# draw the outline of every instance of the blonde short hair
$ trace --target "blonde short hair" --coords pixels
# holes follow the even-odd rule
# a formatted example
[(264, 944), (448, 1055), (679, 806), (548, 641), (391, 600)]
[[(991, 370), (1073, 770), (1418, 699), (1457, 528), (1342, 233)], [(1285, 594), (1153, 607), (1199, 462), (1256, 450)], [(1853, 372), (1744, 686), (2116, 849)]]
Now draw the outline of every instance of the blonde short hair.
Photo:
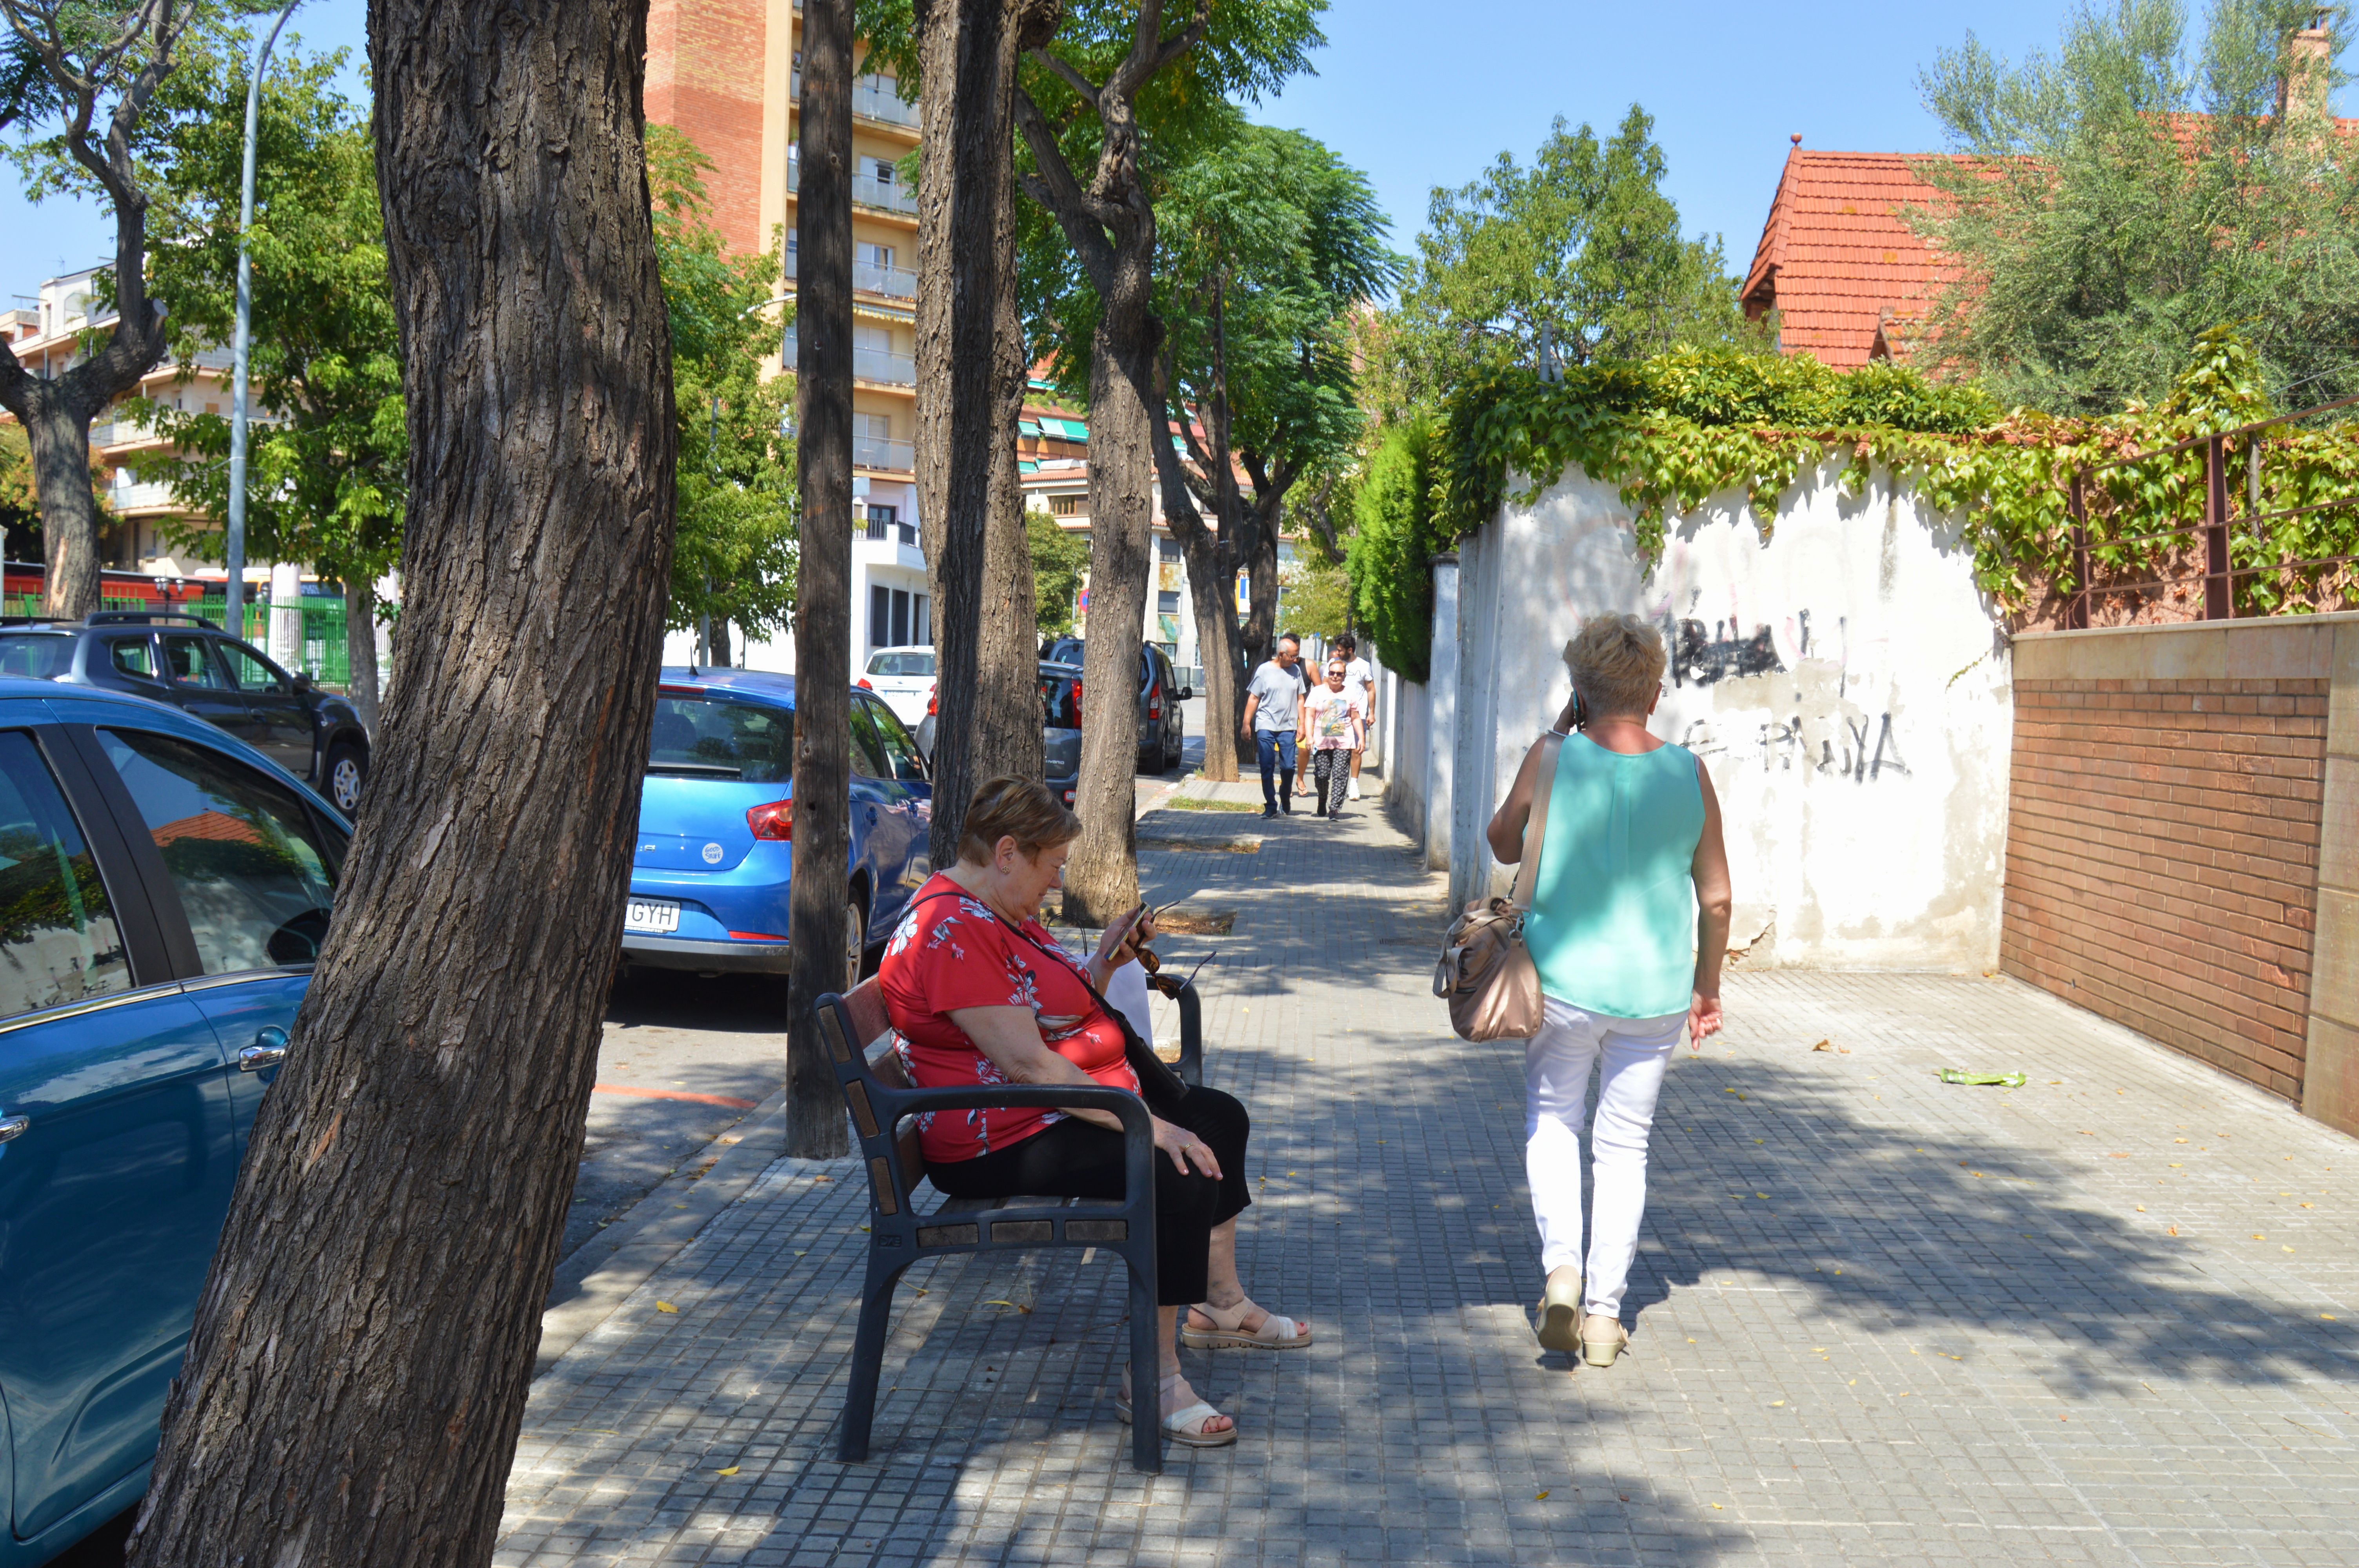
[(1026, 859), (1035, 859), (1042, 850), (1079, 838), (1082, 825), (1042, 781), (1002, 774), (985, 781), (974, 792), (963, 819), (958, 852), (962, 862), (988, 866), (1002, 838), (1012, 838)]
[(1630, 612), (1604, 612), (1587, 618), (1565, 648), (1563, 657), (1575, 687), (1593, 717), (1644, 713), (1652, 707), (1668, 664), (1662, 635), (1653, 624)]

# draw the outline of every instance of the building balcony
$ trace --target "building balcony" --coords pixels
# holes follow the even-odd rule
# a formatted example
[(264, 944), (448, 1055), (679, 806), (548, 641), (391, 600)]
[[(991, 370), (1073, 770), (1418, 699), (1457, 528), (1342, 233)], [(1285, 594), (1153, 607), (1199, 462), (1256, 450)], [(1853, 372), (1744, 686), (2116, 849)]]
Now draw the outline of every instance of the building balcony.
[[(915, 187), (898, 179), (881, 180), (872, 174), (854, 174), (852, 182), (852, 199), (855, 205), (898, 215), (914, 217), (918, 210)], [(799, 192), (799, 157), (790, 157), (787, 182), (789, 192)]]
[(151, 427), (129, 418), (94, 420), (89, 429), (89, 443), (95, 448), (105, 449), (139, 444), (153, 444), (157, 439)]
[(913, 356), (868, 348), (855, 347), (853, 371), (855, 380), (890, 384), (914, 386), (916, 377)]
[[(855, 261), (853, 265), (853, 287), (856, 291), (904, 301), (913, 300), (917, 290), (917, 276), (913, 270), (891, 265)], [(799, 253), (789, 249), (785, 257), (783, 270), (785, 278), (791, 281), (798, 277)]]
[(914, 474), (914, 449), (911, 441), (856, 436), (853, 442), (853, 464), (855, 468), (905, 474)]
[[(855, 117), (907, 129), (916, 129), (920, 124), (919, 105), (903, 102), (896, 91), (880, 88), (864, 82), (854, 82), (852, 97), (852, 112)], [(790, 71), (790, 99), (800, 109), (802, 80), (799, 70)]]
[(164, 481), (143, 481), (117, 484), (104, 492), (107, 503), (116, 513), (124, 514), (167, 510), (175, 511), (185, 510), (175, 497), (172, 485)]
[[(873, 348), (854, 346), (853, 374), (856, 381), (899, 386), (914, 386), (916, 377), (913, 356)], [(781, 367), (790, 371), (796, 367), (798, 356), (798, 334), (790, 330), (785, 336), (782, 347)]]

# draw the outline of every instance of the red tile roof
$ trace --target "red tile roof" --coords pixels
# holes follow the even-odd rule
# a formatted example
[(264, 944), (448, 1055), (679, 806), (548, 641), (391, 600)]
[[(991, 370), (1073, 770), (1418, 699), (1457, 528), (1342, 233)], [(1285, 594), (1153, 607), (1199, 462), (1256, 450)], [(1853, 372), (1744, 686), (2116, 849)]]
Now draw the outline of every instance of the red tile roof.
[(1749, 317), (1757, 318), (1772, 308), (1780, 312), (1780, 348), (1787, 353), (1808, 352), (1834, 369), (1852, 369), (1878, 355), (1879, 327), (1886, 320), (1920, 317), (1941, 279), (1936, 257), (1901, 213), (1939, 201), (1940, 194), (1917, 178), (1909, 167), (1915, 155), (1806, 150), (1797, 146), (1789, 154), (1742, 295)]

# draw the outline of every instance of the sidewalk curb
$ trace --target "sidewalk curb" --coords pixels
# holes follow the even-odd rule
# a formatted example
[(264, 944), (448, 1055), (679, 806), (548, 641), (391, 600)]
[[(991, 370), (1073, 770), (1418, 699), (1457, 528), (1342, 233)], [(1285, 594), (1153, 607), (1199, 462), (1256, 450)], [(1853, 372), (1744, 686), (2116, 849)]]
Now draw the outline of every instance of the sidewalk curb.
[(708, 1152), (734, 1135), (737, 1140), (700, 1173), (702, 1157), (691, 1159), (612, 1224), (559, 1264), (543, 1319), (533, 1378), (546, 1374), (564, 1354), (608, 1317), (657, 1271), (677, 1255), (715, 1215), (734, 1203), (771, 1163), (783, 1155), (787, 1091), (783, 1086), (708, 1146)]

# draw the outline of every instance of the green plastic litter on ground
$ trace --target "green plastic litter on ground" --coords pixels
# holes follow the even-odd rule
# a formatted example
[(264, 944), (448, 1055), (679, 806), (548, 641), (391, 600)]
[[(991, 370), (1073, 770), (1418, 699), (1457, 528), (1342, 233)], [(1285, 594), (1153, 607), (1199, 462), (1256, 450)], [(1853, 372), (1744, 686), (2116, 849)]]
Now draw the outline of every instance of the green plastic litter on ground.
[(1950, 1068), (1940, 1071), (1937, 1076), (1940, 1081), (1949, 1084), (1977, 1086), (2022, 1087), (2027, 1082), (2027, 1076), (2020, 1071), (2002, 1074), (1984, 1073), (1969, 1073), (1959, 1069)]

